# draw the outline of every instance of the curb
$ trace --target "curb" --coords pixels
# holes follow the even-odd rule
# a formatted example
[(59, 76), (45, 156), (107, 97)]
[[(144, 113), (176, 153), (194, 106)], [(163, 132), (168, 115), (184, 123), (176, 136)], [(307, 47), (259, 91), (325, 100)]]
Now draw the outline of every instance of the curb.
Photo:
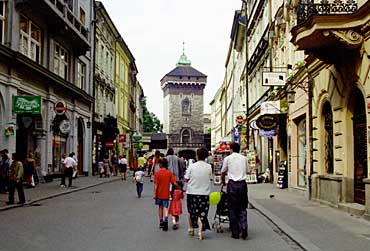
[(272, 223), (281, 231), (285, 234), (293, 241), (304, 250), (307, 251), (322, 251), (322, 250), (309, 240), (295, 230), (278, 217), (271, 212), (267, 209), (252, 199), (249, 199), (249, 204)]
[(21, 207), (28, 206), (32, 205), (34, 203), (45, 200), (61, 196), (80, 191), (84, 190), (101, 185), (111, 183), (120, 180), (120, 178), (115, 178), (117, 179), (112, 179), (99, 183), (91, 184), (86, 186), (80, 187), (74, 189), (68, 190), (61, 192), (47, 195), (42, 197), (27, 201), (25, 204), (16, 204), (3, 207), (0, 207), (0, 211), (4, 211), (12, 209)]

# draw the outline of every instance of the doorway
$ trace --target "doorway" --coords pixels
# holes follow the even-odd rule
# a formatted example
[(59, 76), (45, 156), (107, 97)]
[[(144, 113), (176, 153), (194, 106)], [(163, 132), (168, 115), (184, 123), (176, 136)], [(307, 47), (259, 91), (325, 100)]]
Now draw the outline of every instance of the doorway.
[(365, 205), (365, 185), (363, 179), (367, 177), (367, 140), (366, 119), (366, 115), (364, 98), (361, 92), (357, 89), (355, 89), (352, 96), (354, 101), (353, 104), (353, 119), (352, 117), (353, 125), (354, 154), (354, 202)]
[(83, 174), (83, 170), (84, 162), (83, 164), (84, 150), (84, 146), (83, 127), (83, 123), (82, 119), (78, 119), (78, 144), (77, 148), (78, 164), (78, 174), (81, 175)]

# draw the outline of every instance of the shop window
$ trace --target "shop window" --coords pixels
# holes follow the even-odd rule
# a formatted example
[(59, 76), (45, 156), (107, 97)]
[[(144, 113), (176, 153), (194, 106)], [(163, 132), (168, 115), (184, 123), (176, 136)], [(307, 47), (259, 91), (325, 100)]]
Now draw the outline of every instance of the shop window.
[(40, 63), (41, 59), (41, 31), (39, 27), (37, 26), (30, 20), (26, 17), (22, 15), (20, 17), (20, 51), (21, 53), (35, 61), (35, 62)]
[(53, 170), (50, 170), (51, 172), (56, 173), (62, 172), (62, 165), (61, 161), (62, 161), (63, 154), (66, 154), (66, 143), (67, 139), (64, 137), (58, 135), (54, 135), (53, 138)]
[(0, 44), (2, 44), (4, 43), (5, 31), (5, 3), (4, 1), (0, 1)]
[(69, 70), (68, 72), (69, 66), (69, 55), (68, 51), (61, 46), (57, 43), (55, 44), (54, 61), (54, 72), (66, 80), (68, 80), (68, 78)]
[(77, 78), (77, 85), (80, 89), (84, 90), (85, 86), (86, 74), (86, 63), (85, 65), (82, 61), (78, 61)]
[(333, 115), (330, 103), (326, 101), (323, 107), (324, 127), (325, 138), (324, 139), (325, 162), (325, 168), (327, 173), (329, 174), (333, 174), (334, 169), (333, 150)]
[(184, 130), (182, 134), (182, 142), (183, 144), (187, 144), (190, 143), (190, 135), (189, 130)]
[(307, 182), (306, 177), (306, 173), (307, 153), (307, 148), (306, 127), (306, 119), (302, 119), (298, 124), (298, 133), (297, 137), (298, 141), (298, 149), (297, 147), (298, 155), (298, 186), (303, 187), (305, 187)]

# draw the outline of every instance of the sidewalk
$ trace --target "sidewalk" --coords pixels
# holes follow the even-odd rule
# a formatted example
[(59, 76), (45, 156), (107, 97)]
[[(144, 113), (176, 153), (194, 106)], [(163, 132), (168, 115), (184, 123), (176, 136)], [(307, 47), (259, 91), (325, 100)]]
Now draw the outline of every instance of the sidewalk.
[(268, 218), (292, 239), (299, 243), (303, 249), (308, 250), (338, 251), (347, 250), (370, 250), (370, 222), (358, 217), (354, 217), (342, 211), (315, 202), (309, 201), (303, 196), (287, 190), (278, 189), (275, 185), (269, 184), (253, 184), (249, 186), (249, 200), (251, 205), (257, 210)]
[[(26, 205), (50, 198), (59, 196), (82, 190), (102, 184), (111, 182), (122, 179), (119, 177), (114, 176), (109, 178), (99, 178), (99, 176), (82, 176), (73, 180), (71, 188), (60, 188), (60, 178), (55, 179), (51, 182), (47, 183), (41, 183), (34, 188), (28, 188), (24, 187), (25, 194), (26, 200)], [(6, 205), (5, 202), (8, 201), (8, 194), (0, 194), (0, 211), (6, 210), (17, 207), (22, 206), (17, 204), (11, 205)], [(16, 190), (15, 193), (15, 203), (19, 202), (18, 201), (18, 195)]]

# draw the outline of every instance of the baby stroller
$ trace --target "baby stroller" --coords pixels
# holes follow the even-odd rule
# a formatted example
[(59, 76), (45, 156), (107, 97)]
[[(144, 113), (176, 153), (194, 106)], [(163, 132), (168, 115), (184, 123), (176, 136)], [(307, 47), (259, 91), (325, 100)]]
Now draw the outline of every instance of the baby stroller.
[(223, 192), (223, 186), (221, 186), (221, 197), (220, 201), (217, 205), (216, 211), (213, 223), (212, 224), (212, 228), (215, 229), (216, 229), (217, 233), (223, 233), (223, 225), (221, 224), (228, 223), (229, 221), (229, 216), (228, 203), (227, 194), (224, 190)]

